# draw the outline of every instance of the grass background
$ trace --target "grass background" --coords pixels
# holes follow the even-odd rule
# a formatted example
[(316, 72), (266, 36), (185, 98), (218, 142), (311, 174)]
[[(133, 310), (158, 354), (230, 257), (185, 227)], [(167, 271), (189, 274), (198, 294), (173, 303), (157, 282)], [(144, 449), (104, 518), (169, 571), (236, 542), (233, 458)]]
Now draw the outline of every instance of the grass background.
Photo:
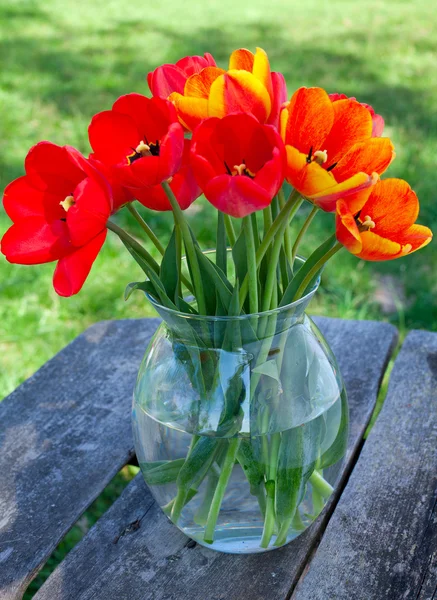
[[(305, 0), (269, 0), (202, 2), (197, 0), (146, 2), (121, 2), (117, 0), (0, 0), (0, 188), (23, 173), (23, 160), (30, 146), (42, 139), (75, 146), (88, 154), (87, 126), (93, 114), (108, 108), (119, 95), (130, 92), (148, 93), (144, 75), (162, 62), (173, 62), (183, 56), (210, 51), (222, 67), (234, 48), (262, 46), (268, 52), (273, 69), (284, 72), (290, 93), (300, 85), (317, 85), (354, 96), (372, 105), (386, 120), (386, 132), (395, 142), (397, 157), (388, 174), (407, 179), (417, 192), (421, 201), (421, 222), (437, 229), (437, 204), (434, 199), (437, 186), (437, 36), (437, 13), (429, 0)], [(0, 261), (0, 399), (93, 322), (103, 319), (150, 316), (153, 310), (137, 295), (125, 304), (122, 297), (125, 284), (138, 278), (139, 270), (115, 238), (110, 236), (81, 294), (68, 300), (57, 297), (50, 286), (53, 266), (23, 267)], [(411, 328), (437, 329), (437, 306), (434, 300), (437, 289), (437, 246), (434, 242), (423, 251), (392, 263), (365, 263), (344, 252), (337, 255), (324, 275), (323, 288), (312, 308), (312, 312), (352, 319), (372, 318), (390, 320), (404, 332)], [(213, 246), (214, 225), (213, 212), (202, 199), (189, 211), (193, 226), (204, 248)], [(112, 501), (130, 475), (125, 470), (114, 483), (100, 505), (85, 513), (80, 530), (73, 530), (60, 550), (59, 559), (101, 513), (106, 501)], [(333, 221), (331, 215), (319, 215), (311, 228), (304, 253), (332, 231)], [(171, 228), (171, 215), (143, 211), (149, 223), (164, 240)], [(117, 218), (137, 235), (141, 233), (125, 214)], [(0, 235), (10, 226), (7, 217), (0, 211)], [(303, 209), (295, 225), (301, 224), (308, 209)]]

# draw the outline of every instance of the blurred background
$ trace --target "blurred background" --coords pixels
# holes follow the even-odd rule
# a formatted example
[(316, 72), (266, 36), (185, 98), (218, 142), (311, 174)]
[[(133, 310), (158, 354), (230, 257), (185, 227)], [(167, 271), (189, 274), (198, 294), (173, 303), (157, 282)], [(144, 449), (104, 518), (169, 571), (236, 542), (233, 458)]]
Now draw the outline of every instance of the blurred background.
[[(420, 222), (437, 229), (437, 36), (437, 14), (429, 1), (322, 0), (253, 0), (244, 4), (229, 0), (210, 2), (164, 0), (140, 3), (105, 0), (69, 2), (65, 0), (0, 0), (0, 188), (23, 173), (23, 161), (29, 147), (43, 139), (73, 145), (88, 154), (87, 127), (93, 113), (109, 108), (119, 95), (133, 91), (147, 94), (146, 73), (162, 63), (174, 62), (182, 56), (212, 52), (220, 66), (226, 66), (230, 51), (241, 46), (254, 50), (258, 44), (267, 51), (273, 69), (284, 72), (290, 95), (297, 87), (319, 85), (331, 92), (342, 92), (370, 104), (386, 119), (386, 134), (393, 138), (398, 155), (388, 174), (407, 179), (421, 199)], [(69, 299), (58, 298), (50, 285), (54, 265), (31, 267), (13, 266), (0, 259), (0, 397), (4, 396), (91, 323), (104, 319), (150, 316), (153, 311), (139, 294), (124, 303), (123, 287), (141, 274), (118, 240), (111, 234), (80, 295)], [(437, 329), (437, 305), (433, 299), (437, 290), (437, 246), (434, 242), (424, 250), (407, 258), (383, 264), (365, 263), (343, 252), (336, 256), (324, 274), (322, 292), (312, 306), (312, 312), (351, 319), (381, 319), (391, 321), (403, 331), (410, 328)], [(204, 247), (212, 247), (215, 230), (213, 212), (202, 198), (189, 210), (193, 226)], [(311, 227), (304, 254), (333, 230), (333, 215), (319, 215)], [(172, 221), (170, 214), (143, 211), (144, 216), (161, 237), (167, 239)], [(130, 216), (121, 214), (118, 221), (140, 235)], [(0, 212), (0, 234), (6, 230), (10, 220)], [(303, 208), (295, 225), (301, 224), (310, 207)]]
[[(273, 70), (284, 72), (290, 94), (300, 85), (321, 86), (332, 92), (342, 92), (370, 104), (386, 119), (386, 134), (393, 139), (398, 155), (388, 174), (407, 179), (421, 199), (420, 222), (437, 230), (437, 11), (430, 0), (267, 0), (206, 2), (166, 0), (124, 3), (119, 0), (0, 0), (0, 188), (23, 173), (23, 160), (30, 146), (41, 140), (73, 145), (88, 155), (87, 126), (94, 113), (110, 108), (117, 96), (130, 92), (148, 93), (146, 73), (164, 62), (174, 62), (183, 56), (211, 52), (221, 67), (225, 66), (233, 48), (262, 46), (268, 53)], [(58, 298), (50, 284), (54, 266), (17, 267), (0, 258), (0, 399), (93, 322), (105, 319), (151, 316), (153, 310), (138, 293), (125, 303), (122, 296), (126, 284), (142, 276), (135, 264), (115, 237), (110, 235), (80, 295), (69, 299)], [(437, 330), (437, 246), (436, 242), (408, 258), (386, 263), (363, 263), (344, 251), (336, 256), (324, 274), (322, 289), (311, 308), (313, 313), (351, 319), (378, 319), (393, 322), (403, 334), (410, 328)], [(132, 473), (123, 471), (63, 541), (25, 598), (30, 598), (57, 560), (65, 554), (120, 492)], [(204, 248), (213, 246), (215, 227), (213, 212), (203, 199), (190, 208), (190, 220)], [(319, 214), (311, 227), (303, 255), (328, 236), (333, 228), (333, 215)], [(142, 212), (160, 237), (166, 240), (173, 222), (170, 214)], [(139, 236), (141, 231), (122, 213), (118, 221)], [(0, 209), (0, 235), (9, 227), (9, 220)], [(310, 207), (300, 212), (294, 227), (301, 225)]]

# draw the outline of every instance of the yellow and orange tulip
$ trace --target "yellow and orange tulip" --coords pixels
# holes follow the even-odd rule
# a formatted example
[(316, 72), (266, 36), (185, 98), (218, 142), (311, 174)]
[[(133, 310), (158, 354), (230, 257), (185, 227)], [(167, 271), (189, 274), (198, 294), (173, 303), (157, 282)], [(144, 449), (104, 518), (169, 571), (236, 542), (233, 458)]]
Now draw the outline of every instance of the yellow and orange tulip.
[(284, 77), (279, 73), (271, 73), (268, 57), (264, 50), (258, 47), (255, 54), (245, 49), (238, 49), (231, 54), (228, 71), (211, 64), (190, 75), (186, 80), (182, 91), (175, 90), (167, 98), (175, 104), (180, 121), (185, 128), (192, 131), (204, 119), (210, 117), (222, 117), (235, 112), (242, 112), (252, 114), (262, 123), (268, 123), (278, 126), (280, 109), (287, 96)]
[(387, 168), (394, 157), (394, 147), (388, 138), (377, 137), (373, 136), (373, 121), (371, 111), (354, 99), (332, 99), (323, 88), (307, 88), (303, 87), (295, 92), (287, 106), (281, 111), (281, 135), (286, 147), (287, 157), (286, 180), (304, 196), (326, 211), (331, 212), (335, 210), (337, 200), (347, 196), (350, 202), (363, 203), (369, 195), (378, 178)]
[(338, 241), (344, 245), (351, 253), (365, 260), (372, 261), (383, 261), (402, 257), (415, 251), (427, 245), (432, 240), (432, 233), (429, 228), (415, 223), (419, 212), (419, 202), (416, 194), (405, 181), (393, 178), (380, 181), (375, 185), (369, 197), (357, 212), (357, 206), (351, 208), (346, 199), (339, 200), (336, 204), (336, 233)]

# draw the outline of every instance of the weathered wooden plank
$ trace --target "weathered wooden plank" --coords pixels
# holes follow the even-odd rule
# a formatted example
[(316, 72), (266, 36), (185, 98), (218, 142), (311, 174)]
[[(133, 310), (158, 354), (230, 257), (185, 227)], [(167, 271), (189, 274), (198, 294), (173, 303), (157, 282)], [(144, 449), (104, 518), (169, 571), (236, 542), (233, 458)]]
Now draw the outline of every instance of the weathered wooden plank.
[(48, 363), (0, 404), (0, 600), (20, 598), (28, 584), (63, 536), (118, 471), (134, 455), (129, 413), (135, 377), (147, 343), (156, 328), (158, 319), (98, 323), (90, 328)]
[[(80, 544), (72, 551), (35, 596), (35, 600), (148, 600), (221, 600), (267, 600), (284, 599), (301, 571), (308, 555), (323, 527), (324, 516), (293, 544), (271, 553), (247, 556), (225, 555), (194, 545), (171, 524), (153, 501), (145, 485), (139, 475), (130, 485), (121, 497), (101, 519)], [(396, 330), (387, 324), (318, 319), (318, 323), (337, 355), (349, 394), (351, 407), (351, 430), (349, 457), (355, 453), (372, 410), (381, 378), (397, 337)], [(131, 532), (118, 537), (125, 530)]]
[(366, 443), (309, 569), (293, 596), (297, 600), (326, 600), (332, 598), (339, 600), (382, 600), (430, 600), (436, 597), (437, 579), (436, 567), (437, 539), (437, 333), (415, 331), (408, 335), (394, 366), (384, 407)]

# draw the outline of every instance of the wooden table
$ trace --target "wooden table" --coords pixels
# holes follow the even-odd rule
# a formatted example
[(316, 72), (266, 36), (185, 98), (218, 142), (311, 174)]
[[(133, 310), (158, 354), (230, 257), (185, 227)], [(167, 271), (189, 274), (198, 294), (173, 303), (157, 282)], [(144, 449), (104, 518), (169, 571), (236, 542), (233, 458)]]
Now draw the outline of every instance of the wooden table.
[[(380, 382), (397, 342), (396, 328), (384, 323), (316, 319), (335, 352), (346, 383), (351, 407), (351, 431), (347, 463), (340, 488), (318, 520), (298, 540), (283, 548), (266, 554), (246, 556), (223, 555), (194, 544), (169, 522), (153, 500), (140, 474), (129, 484), (120, 497), (58, 567), (35, 596), (36, 600), (289, 600), (429, 600), (437, 598), (437, 524), (436, 501), (437, 465), (437, 334), (415, 330), (408, 335), (395, 362), (384, 407), (367, 441), (362, 440), (378, 393)], [(0, 404), (0, 600), (21, 599), (23, 592), (67, 531), (124, 465), (134, 458), (130, 419), (130, 404), (136, 373), (147, 343), (158, 323), (156, 319), (99, 322), (87, 330)]]

